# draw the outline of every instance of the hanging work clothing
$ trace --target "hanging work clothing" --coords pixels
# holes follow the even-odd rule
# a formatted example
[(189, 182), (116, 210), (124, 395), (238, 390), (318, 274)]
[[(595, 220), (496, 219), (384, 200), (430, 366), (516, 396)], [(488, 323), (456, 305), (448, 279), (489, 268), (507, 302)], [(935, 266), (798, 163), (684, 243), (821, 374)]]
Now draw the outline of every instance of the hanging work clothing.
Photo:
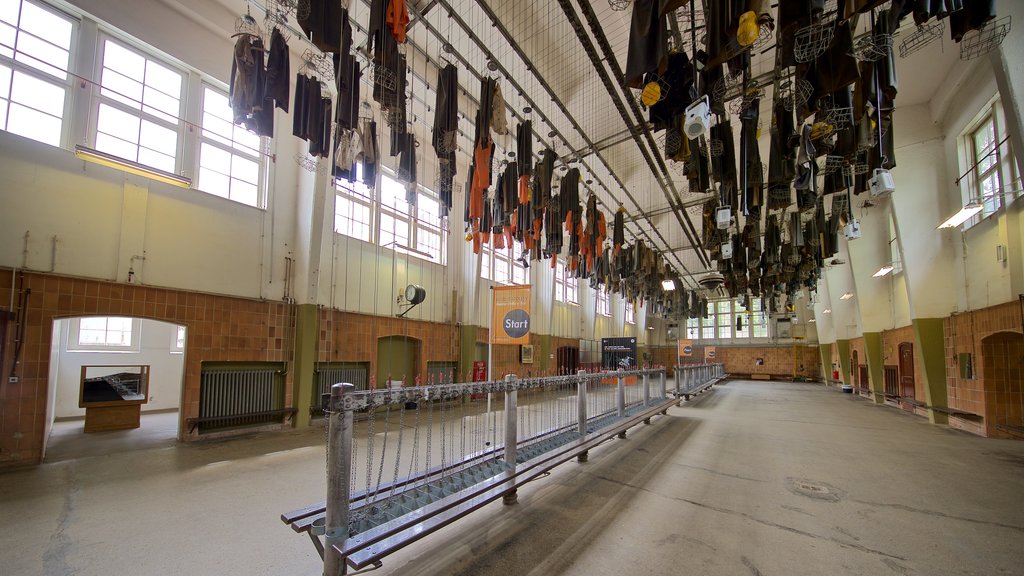
[(322, 52), (338, 52), (341, 44), (342, 3), (336, 0), (309, 0), (308, 3), (310, 8), (308, 12), (300, 11), (298, 21), (299, 25), (306, 37)]
[(405, 43), (407, 27), (410, 20), (405, 0), (389, 0), (386, 15), (386, 23), (391, 34), (397, 43), (401, 44)]
[(434, 122), (432, 132), (432, 144), (439, 163), (437, 192), (443, 208), (442, 212), (446, 215), (452, 206), (452, 191), (453, 181), (457, 171), (456, 153), (458, 133), (458, 77), (457, 68), (452, 64), (448, 64), (438, 72)]
[(628, 44), (627, 60), (624, 77), (626, 86), (633, 88), (640, 88), (645, 74), (652, 73), (662, 74), (667, 66), (668, 50), (668, 23), (666, 15), (662, 14), (660, 0), (634, 0)]
[(275, 27), (272, 33), (266, 65), (266, 81), (264, 89), (264, 99), (272, 99), (276, 107), (287, 113), (289, 109), (289, 103), (290, 89), (289, 85), (290, 75), (290, 57), (289, 48), (285, 39), (279, 29)]

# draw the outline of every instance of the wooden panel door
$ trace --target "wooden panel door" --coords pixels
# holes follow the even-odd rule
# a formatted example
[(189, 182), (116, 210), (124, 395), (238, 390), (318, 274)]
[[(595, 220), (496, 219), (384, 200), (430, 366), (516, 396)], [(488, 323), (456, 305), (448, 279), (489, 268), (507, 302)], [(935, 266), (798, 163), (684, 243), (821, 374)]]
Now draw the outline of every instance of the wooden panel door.
[(899, 357), (900, 391), (899, 395), (903, 399), (915, 400), (915, 369), (913, 349), (913, 343), (900, 343), (898, 349)]

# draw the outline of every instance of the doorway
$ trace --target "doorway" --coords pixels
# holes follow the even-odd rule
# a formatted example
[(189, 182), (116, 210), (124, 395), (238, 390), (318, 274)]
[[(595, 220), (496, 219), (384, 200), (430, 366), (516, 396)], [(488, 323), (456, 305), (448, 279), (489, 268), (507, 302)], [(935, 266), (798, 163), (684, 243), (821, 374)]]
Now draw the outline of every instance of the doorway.
[[(898, 345), (899, 365), (900, 399), (903, 400), (916, 401), (915, 367), (914, 358), (913, 343), (905, 342)], [(914, 411), (914, 405), (911, 403), (901, 403), (904, 409), (910, 411)]]
[(376, 372), (378, 389), (390, 385), (395, 387), (405, 385), (414, 386), (416, 380), (421, 342), (417, 339), (405, 336), (387, 336), (378, 339), (377, 367)]
[(1024, 335), (1010, 332), (999, 332), (982, 340), (983, 383), (985, 394), (985, 421), (989, 424), (989, 435), (1019, 437), (1024, 435), (1024, 356)]
[(144, 318), (108, 316), (87, 316), (54, 320), (50, 354), (46, 426), (43, 450), (46, 462), (173, 445), (179, 437), (184, 375), (184, 357), (187, 327), (176, 324)]

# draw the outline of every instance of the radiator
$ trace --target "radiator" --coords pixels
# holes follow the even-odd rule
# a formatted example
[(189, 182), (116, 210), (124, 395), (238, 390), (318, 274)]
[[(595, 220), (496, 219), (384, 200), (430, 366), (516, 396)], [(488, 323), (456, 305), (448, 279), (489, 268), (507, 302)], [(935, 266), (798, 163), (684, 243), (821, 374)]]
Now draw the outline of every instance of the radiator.
[(219, 418), (214, 422), (200, 424), (200, 431), (241, 426), (256, 425), (271, 422), (281, 422), (282, 415), (251, 415), (282, 409), (284, 405), (284, 390), (283, 381), (274, 370), (248, 370), (244, 371), (214, 371), (202, 373), (201, 380), (199, 414), (200, 418)]
[[(368, 387), (367, 367), (363, 366), (344, 366), (342, 367), (332, 366), (320, 367), (317, 372), (317, 377), (319, 392), (318, 398), (324, 394), (330, 394), (333, 384), (340, 383), (350, 383), (354, 385), (356, 390), (366, 390)], [(314, 405), (319, 405), (319, 400), (317, 400)]]

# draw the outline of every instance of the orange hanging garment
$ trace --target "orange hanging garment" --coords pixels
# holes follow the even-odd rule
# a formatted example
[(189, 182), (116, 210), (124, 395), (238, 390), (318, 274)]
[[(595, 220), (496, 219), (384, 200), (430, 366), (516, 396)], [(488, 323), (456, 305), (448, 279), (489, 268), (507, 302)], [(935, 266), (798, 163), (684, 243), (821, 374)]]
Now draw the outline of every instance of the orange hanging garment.
[(518, 198), (520, 204), (527, 204), (530, 202), (531, 192), (529, 184), (529, 176), (524, 175), (519, 177), (519, 189)]
[(395, 40), (400, 44), (405, 43), (407, 27), (410, 20), (405, 0), (390, 0), (386, 12), (386, 22)]

